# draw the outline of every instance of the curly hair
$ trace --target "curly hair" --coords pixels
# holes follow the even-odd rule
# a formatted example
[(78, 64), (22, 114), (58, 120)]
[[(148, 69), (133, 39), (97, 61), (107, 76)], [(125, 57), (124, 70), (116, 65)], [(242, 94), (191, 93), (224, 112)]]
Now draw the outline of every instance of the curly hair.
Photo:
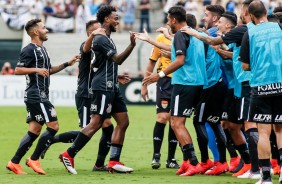
[(100, 22), (102, 24), (104, 23), (105, 17), (109, 16), (112, 12), (116, 12), (117, 11), (115, 7), (107, 5), (104, 6), (103, 6), (98, 10), (97, 14), (97, 18), (98, 22)]
[(35, 27), (37, 26), (37, 23), (42, 22), (41, 19), (32, 19), (26, 23), (25, 28), (26, 31), (28, 35), (30, 35), (30, 31)]

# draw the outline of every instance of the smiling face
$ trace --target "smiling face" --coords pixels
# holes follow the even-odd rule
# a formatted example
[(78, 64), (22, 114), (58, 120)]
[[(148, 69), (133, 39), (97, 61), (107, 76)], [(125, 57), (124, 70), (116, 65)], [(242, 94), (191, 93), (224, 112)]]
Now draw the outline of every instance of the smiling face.
[(171, 31), (174, 35), (177, 31), (174, 25), (175, 19), (175, 18), (170, 17), (170, 16), (168, 13), (167, 20), (168, 20), (167, 22), (168, 28), (169, 26)]
[(36, 26), (34, 31), (38, 34), (39, 39), (42, 41), (47, 41), (48, 39), (47, 33), (49, 32), (46, 28), (44, 24), (42, 22), (38, 22), (40, 23), (37, 23), (37, 28)]
[(225, 17), (221, 17), (217, 23), (216, 24), (217, 27), (220, 32), (224, 34), (226, 33), (226, 29), (228, 25), (229, 22), (228, 21)]
[(115, 13), (114, 10), (107, 18), (107, 23), (109, 24), (109, 28), (111, 32), (115, 32), (117, 31), (117, 27), (119, 24), (119, 17), (116, 11)]
[(206, 9), (205, 14), (203, 18), (204, 24), (206, 29), (208, 29), (214, 26), (214, 20), (218, 18), (211, 13), (213, 12), (211, 12), (207, 10)]

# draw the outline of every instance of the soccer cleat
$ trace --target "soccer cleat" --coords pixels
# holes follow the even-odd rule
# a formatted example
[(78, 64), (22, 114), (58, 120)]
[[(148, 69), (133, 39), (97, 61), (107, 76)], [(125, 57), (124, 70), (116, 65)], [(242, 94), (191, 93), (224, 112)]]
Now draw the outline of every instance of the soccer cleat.
[(230, 171), (231, 173), (235, 173), (241, 170), (244, 165), (244, 162), (242, 158), (241, 157), (239, 164), (234, 170)]
[(31, 158), (30, 158), (26, 160), (26, 165), (31, 168), (36, 172), (39, 174), (45, 175), (46, 173), (41, 167), (39, 160), (31, 160)]
[(152, 166), (152, 169), (156, 169), (160, 168), (161, 164), (160, 162), (160, 158), (161, 154), (154, 154), (154, 155), (151, 166)]
[(238, 157), (234, 157), (230, 159), (229, 172), (232, 172), (239, 166), (241, 158), (239, 157), (241, 156), (236, 156)]
[(202, 173), (202, 168), (199, 162), (196, 166), (194, 166), (190, 164), (189, 165), (189, 166), (185, 173), (184, 173), (179, 176), (192, 176), (196, 174)]
[(189, 160), (185, 161), (183, 161), (180, 167), (176, 172), (176, 175), (179, 175), (185, 173), (188, 168), (190, 163), (189, 164)]
[(202, 168), (202, 173), (200, 174), (203, 174), (214, 166), (214, 163), (209, 159), (205, 162), (200, 162), (200, 164)]
[(261, 176), (260, 171), (254, 172), (250, 170), (248, 171), (243, 174), (239, 176), (237, 176), (237, 178), (244, 179), (261, 179)]
[(236, 177), (242, 175), (251, 169), (251, 164), (244, 164), (242, 168), (240, 169), (242, 170), (240, 170), (232, 175), (232, 176)]
[(129, 173), (133, 172), (133, 169), (129, 167), (125, 166), (124, 165), (124, 164), (118, 161), (109, 161), (108, 166), (108, 171), (111, 173), (117, 172), (118, 173)]
[(11, 161), (10, 160), (6, 166), (7, 169), (15, 173), (16, 174), (22, 175), (23, 174), (28, 174), (24, 172), (23, 172), (21, 167), (20, 164), (16, 164)]
[(205, 175), (219, 175), (228, 171), (229, 169), (227, 162), (222, 163), (218, 162), (217, 161), (212, 169), (205, 172)]
[(179, 169), (180, 167), (176, 160), (177, 159), (172, 158), (174, 159), (168, 160), (166, 162), (166, 168), (168, 168)]
[(280, 166), (278, 165), (274, 168), (273, 169), (273, 174), (275, 175), (279, 175), (281, 171)]
[(92, 171), (97, 172), (97, 171), (99, 172), (103, 171), (101, 172), (105, 171), (108, 171), (108, 167), (105, 165), (106, 166), (97, 167), (95, 164), (92, 170)]
[(255, 183), (258, 184), (273, 184), (272, 181), (272, 179), (270, 178), (266, 179), (262, 179), (262, 178), (257, 182)]
[(67, 169), (69, 173), (73, 174), (77, 174), (77, 172), (74, 167), (74, 158), (70, 157), (67, 151), (66, 151), (61, 154), (59, 156), (60, 161), (64, 164), (65, 168)]
[(279, 166), (278, 161), (277, 159), (272, 159), (270, 160), (271, 164), (271, 165), (273, 169), (277, 166)]

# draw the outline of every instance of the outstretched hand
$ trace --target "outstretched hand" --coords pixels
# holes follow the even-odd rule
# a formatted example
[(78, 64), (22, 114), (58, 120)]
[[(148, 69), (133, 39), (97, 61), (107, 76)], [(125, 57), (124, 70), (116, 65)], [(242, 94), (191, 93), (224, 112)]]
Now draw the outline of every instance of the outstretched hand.
[(151, 74), (151, 75), (144, 78), (142, 82), (143, 85), (148, 85), (158, 81), (160, 77), (159, 74)]
[(127, 74), (121, 74), (123, 75), (118, 75), (118, 82), (122, 84), (125, 84), (131, 81), (131, 79), (129, 75)]
[(130, 38), (131, 44), (135, 46), (136, 44), (136, 34), (133, 32), (129, 31), (130, 35)]
[(81, 59), (81, 55), (79, 54), (75, 55), (68, 63), (69, 66), (71, 66), (75, 63), (79, 61)]
[(135, 37), (140, 40), (144, 41), (148, 41), (150, 38), (148, 32), (147, 33), (146, 29), (144, 29), (144, 33), (142, 33), (134, 32)]

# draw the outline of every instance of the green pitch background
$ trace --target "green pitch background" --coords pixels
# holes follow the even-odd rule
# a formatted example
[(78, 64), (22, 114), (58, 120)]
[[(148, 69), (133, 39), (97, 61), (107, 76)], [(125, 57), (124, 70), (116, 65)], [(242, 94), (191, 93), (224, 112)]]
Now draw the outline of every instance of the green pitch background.
[[(121, 157), (121, 161), (135, 170), (132, 174), (110, 174), (106, 172), (92, 172), (93, 165), (96, 159), (98, 142), (100, 138), (101, 132), (99, 131), (85, 147), (79, 153), (75, 159), (75, 167), (78, 173), (77, 175), (71, 175), (67, 173), (62, 163), (59, 162), (58, 155), (71, 145), (61, 143), (55, 144), (49, 149), (44, 160), (41, 160), (41, 164), (47, 175), (38, 175), (25, 165), (25, 159), (30, 156), (35, 147), (35, 142), (32, 147), (21, 162), (24, 171), (28, 173), (27, 175), (16, 175), (5, 169), (6, 164), (11, 158), (15, 152), (21, 138), (27, 131), (28, 126), (25, 122), (26, 112), (24, 107), (0, 107), (0, 171), (0, 183), (27, 184), (59, 184), (64, 183), (68, 184), (72, 183), (81, 184), (95, 183), (112, 184), (151, 184), (164, 183), (171, 184), (188, 183), (199, 184), (207, 183), (211, 184), (226, 183), (255, 183), (257, 180), (239, 179), (232, 177), (230, 173), (224, 174), (220, 176), (212, 176), (198, 175), (190, 177), (182, 177), (175, 175), (175, 169), (165, 169), (165, 163), (167, 156), (167, 135), (168, 127), (166, 131), (161, 152), (162, 153), (161, 162), (162, 165), (160, 169), (156, 170), (151, 169), (151, 163), (153, 147), (152, 144), (152, 135), (155, 122), (155, 110), (154, 106), (128, 106), (130, 121), (130, 125), (127, 131), (126, 137)], [(60, 126), (59, 133), (71, 130), (78, 130), (78, 122), (77, 113), (75, 107), (56, 107)], [(194, 129), (192, 126), (191, 119), (187, 119), (186, 124), (196, 142)], [(177, 147), (176, 158), (181, 165), (182, 160), (182, 155), (179, 147)], [(199, 155), (198, 147), (195, 143), (196, 154)], [(278, 181), (277, 176), (274, 176), (274, 183)]]

